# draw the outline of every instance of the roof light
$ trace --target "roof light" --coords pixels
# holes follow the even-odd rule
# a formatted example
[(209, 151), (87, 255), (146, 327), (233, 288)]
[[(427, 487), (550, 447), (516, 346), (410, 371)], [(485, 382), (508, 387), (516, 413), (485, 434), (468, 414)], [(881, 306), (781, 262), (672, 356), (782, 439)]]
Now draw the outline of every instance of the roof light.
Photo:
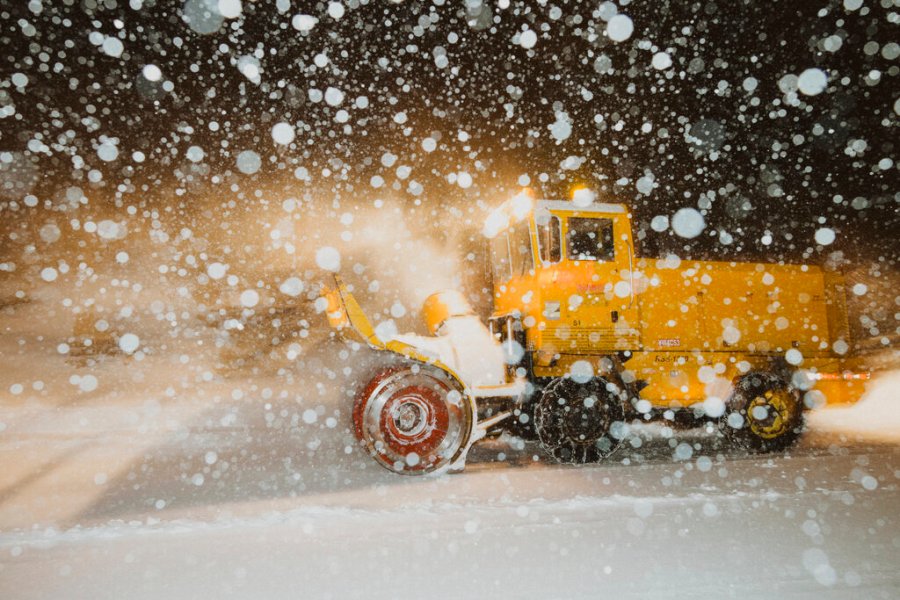
[(572, 200), (574, 205), (578, 207), (586, 207), (592, 204), (596, 198), (596, 192), (585, 186), (578, 186), (572, 190)]

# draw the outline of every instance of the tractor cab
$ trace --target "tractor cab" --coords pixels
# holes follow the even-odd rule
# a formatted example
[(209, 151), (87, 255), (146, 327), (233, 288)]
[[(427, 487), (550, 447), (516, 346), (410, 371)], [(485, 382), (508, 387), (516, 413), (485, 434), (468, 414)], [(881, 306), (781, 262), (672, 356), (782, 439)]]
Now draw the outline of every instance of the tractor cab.
[(640, 343), (638, 305), (635, 301), (634, 258), (630, 216), (624, 205), (553, 200), (537, 200), (525, 193), (520, 193), (496, 209), (487, 219), (483, 233), (489, 238), (494, 307), (491, 319), (492, 327), (508, 345), (508, 351), (530, 354), (536, 374), (553, 367), (565, 357), (636, 348)]

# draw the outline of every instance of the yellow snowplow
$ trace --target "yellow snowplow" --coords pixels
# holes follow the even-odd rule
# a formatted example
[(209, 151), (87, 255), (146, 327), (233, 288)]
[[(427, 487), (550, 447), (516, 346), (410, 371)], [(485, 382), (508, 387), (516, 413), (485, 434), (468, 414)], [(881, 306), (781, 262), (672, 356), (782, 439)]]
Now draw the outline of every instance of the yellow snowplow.
[[(786, 447), (800, 436), (806, 408), (856, 401), (870, 376), (862, 360), (852, 356), (842, 277), (816, 266), (683, 260), (675, 257), (643, 258), (635, 257), (630, 214), (624, 205), (541, 200), (522, 192), (496, 209), (486, 220), (484, 233), (490, 240), (494, 308), (486, 328), (493, 350), (434, 328), (435, 336), (381, 340), (345, 286), (339, 282), (328, 295), (330, 323), (371, 346), (404, 357), (406, 365), (376, 376), (357, 398), (353, 416), (358, 436), (382, 465), (402, 473), (423, 473), (461, 465), (469, 446), (497, 424), (525, 437), (535, 437), (559, 461), (577, 463), (599, 460), (611, 454), (628, 434), (628, 422), (661, 419), (682, 423), (714, 422), (729, 439), (751, 450), (772, 450)], [(472, 313), (455, 314), (444, 305), (449, 332), (465, 329), (477, 337)], [(460, 375), (450, 362), (477, 354), (490, 376), (479, 379), (478, 369)], [(490, 418), (479, 423), (480, 404), (491, 405)], [(464, 407), (456, 422), (452, 418), (456, 400)]]

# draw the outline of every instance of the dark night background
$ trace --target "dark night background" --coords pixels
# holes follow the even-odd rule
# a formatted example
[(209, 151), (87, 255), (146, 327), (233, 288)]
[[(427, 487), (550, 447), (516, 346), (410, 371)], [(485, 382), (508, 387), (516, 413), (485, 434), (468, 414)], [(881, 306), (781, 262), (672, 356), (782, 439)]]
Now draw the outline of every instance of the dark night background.
[[(2, 104), (16, 108), (1, 121), (4, 228), (25, 228), (34, 215), (21, 205), (26, 193), (38, 197), (44, 210), (67, 211), (66, 190), (74, 184), (90, 197), (90, 210), (109, 211), (122, 206), (165, 210), (170, 218), (196, 223), (205, 219), (198, 208), (253, 214), (260, 206), (258, 187), (299, 195), (315, 193), (318, 204), (359, 201), (376, 194), (368, 180), (378, 174), (410, 208), (428, 221), (439, 206), (491, 207), (514, 191), (522, 173), (545, 196), (565, 196), (576, 183), (592, 186), (602, 199), (629, 202), (643, 231), (642, 252), (648, 256), (671, 250), (685, 256), (823, 262), (836, 250), (852, 260), (874, 260), (893, 270), (897, 257), (896, 76), (896, 9), (874, 2), (850, 11), (839, 2), (631, 2), (618, 8), (633, 19), (635, 33), (619, 44), (606, 38), (602, 3), (558, 2), (513, 3), (507, 8), (476, 2), (350, 2), (339, 21), (327, 15), (327, 3), (295, 3), (244, 2), (241, 18), (224, 20), (212, 34), (197, 34), (185, 21), (182, 3), (108, 1), (7, 4), (2, 13)], [(702, 208), (708, 224), (702, 236), (689, 242), (648, 228), (654, 215), (670, 215), (683, 205)], [(779, 81), (813, 66), (828, 73), (828, 89), (814, 96), (780, 90)], [(235, 156), (247, 148), (260, 153), (262, 168), (251, 177), (235, 170)], [(290, 147), (274, 145), (269, 131), (279, 120), (295, 124), (298, 136)], [(89, 37), (92, 31), (119, 38), (125, 48), (120, 57), (107, 56)], [(345, 92), (341, 107), (311, 101), (307, 91), (333, 86)], [(570, 117), (572, 135), (559, 144), (549, 133), (558, 110)], [(241, 73), (236, 61), (255, 52), (261, 72), (257, 84)], [(100, 161), (96, 149), (105, 138), (118, 138), (118, 159)], [(294, 13), (316, 15), (319, 23), (307, 34), (290, 26)], [(836, 243), (817, 248), (812, 234), (822, 225), (836, 230)], [(473, 174), (474, 184), (466, 191), (447, 182), (447, 175), (462, 170)], [(526, 26), (539, 34), (536, 46), (528, 51), (512, 40)], [(667, 51), (674, 63), (666, 70), (653, 69), (651, 59), (657, 51)], [(655, 187), (647, 196), (637, 192), (635, 181), (651, 173)], [(157, 64), (164, 76), (156, 83), (141, 75), (145, 64)], [(189, 146), (202, 147), (205, 157), (195, 164), (185, 156)], [(399, 180), (394, 171), (401, 163), (413, 168), (409, 179)], [(391, 169), (379, 163), (385, 151), (400, 157)], [(29, 83), (17, 89), (10, 79), (13, 73), (25, 74)], [(427, 135), (439, 139), (434, 153), (421, 148)], [(339, 107), (350, 113), (347, 123), (334, 122)], [(560, 165), (573, 155), (580, 167), (567, 170)], [(352, 100), (364, 94), (370, 105), (357, 109)], [(324, 51), (330, 63), (316, 67), (314, 57)], [(865, 141), (864, 151), (852, 151), (854, 139)], [(297, 167), (307, 168), (309, 178), (295, 178)], [(401, 126), (393, 118), (402, 111), (409, 119)], [(723, 245), (720, 231), (727, 231), (734, 241)], [(441, 69), (435, 59), (443, 53), (449, 63)], [(146, 154), (143, 163), (132, 159), (135, 150)]]

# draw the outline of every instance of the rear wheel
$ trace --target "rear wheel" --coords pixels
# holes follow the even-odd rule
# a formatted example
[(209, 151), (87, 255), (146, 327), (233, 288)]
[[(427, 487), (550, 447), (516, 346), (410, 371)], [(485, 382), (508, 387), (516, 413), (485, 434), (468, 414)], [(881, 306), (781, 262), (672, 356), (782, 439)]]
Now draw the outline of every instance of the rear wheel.
[(804, 425), (803, 405), (799, 391), (791, 386), (784, 378), (773, 373), (759, 372), (745, 375), (737, 383), (721, 425), (727, 437), (737, 444), (751, 450), (762, 451), (774, 451), (784, 449), (795, 443), (802, 433)]
[(470, 439), (474, 420), (473, 411), (455, 380), (440, 369), (416, 363), (381, 370), (357, 396), (354, 404), (353, 419), (356, 436), (375, 460), (390, 471), (403, 474), (425, 474), (437, 471), (452, 464), (460, 457)]
[(560, 462), (574, 464), (595, 462), (607, 457), (618, 447), (619, 441), (611, 433), (616, 422), (622, 422), (623, 412), (617, 395), (607, 389), (608, 383), (602, 379), (593, 379), (584, 383), (579, 383), (569, 378), (562, 377), (554, 380), (545, 388), (535, 410), (535, 428), (543, 447)]

